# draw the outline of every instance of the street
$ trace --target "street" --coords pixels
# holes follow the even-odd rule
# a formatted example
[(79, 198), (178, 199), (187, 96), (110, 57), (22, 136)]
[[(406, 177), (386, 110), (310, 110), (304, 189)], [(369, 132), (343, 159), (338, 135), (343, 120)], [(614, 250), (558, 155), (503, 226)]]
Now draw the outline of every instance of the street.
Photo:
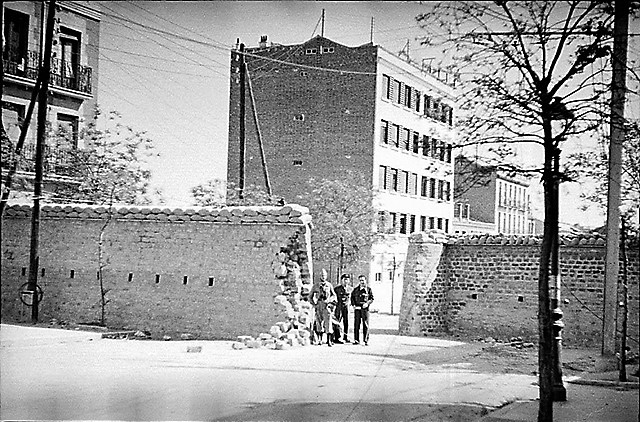
[[(387, 335), (394, 318), (373, 313), (371, 342), (369, 346), (339, 345), (298, 347), (286, 350), (256, 349), (232, 350), (230, 341), (149, 341), (100, 339), (100, 333), (82, 333), (71, 331), (2, 325), (1, 338), (1, 419), (112, 420), (274, 420), (378, 420), (423, 418), (427, 420), (470, 420), (510, 401), (537, 398), (536, 377), (527, 375), (485, 374), (470, 370), (466, 364), (426, 365), (401, 358), (431, 349), (454, 348), (461, 343), (435, 339)], [(187, 353), (189, 346), (202, 346), (201, 353)]]

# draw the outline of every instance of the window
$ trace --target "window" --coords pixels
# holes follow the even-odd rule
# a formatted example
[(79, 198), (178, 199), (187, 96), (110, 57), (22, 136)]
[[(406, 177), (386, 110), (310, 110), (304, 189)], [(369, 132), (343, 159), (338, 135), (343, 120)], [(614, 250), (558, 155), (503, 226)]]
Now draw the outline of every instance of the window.
[(2, 101), (2, 119), (6, 132), (10, 139), (17, 140), (20, 135), (20, 127), (23, 121), (25, 114), (25, 108), (23, 105)]
[(429, 180), (427, 177), (423, 176), (422, 175), (421, 182), (421, 191), (420, 195), (423, 197), (427, 197), (428, 195)]
[(391, 129), (390, 138), (392, 143), (395, 147), (399, 146), (400, 128), (398, 125), (394, 124), (391, 125)]
[(394, 99), (396, 103), (401, 104), (402, 90), (401, 91), (402, 85), (400, 81), (398, 81), (394, 80), (393, 86), (394, 88), (394, 92), (395, 96)]
[(399, 232), (402, 234), (406, 234), (407, 232), (407, 214), (400, 214), (400, 219), (399, 223), (400, 227), (399, 228)]
[(439, 120), (438, 116), (440, 108), (440, 103), (438, 100), (434, 99), (433, 98), (432, 103), (431, 112), (430, 117), (435, 118), (433, 119)]
[(453, 108), (449, 108), (448, 119), (448, 123), (451, 127), (453, 124)]
[(407, 193), (408, 191), (408, 172), (401, 169), (400, 174), (399, 187), (399, 191), (402, 193)]
[(424, 135), (423, 134), (422, 143), (422, 155), (425, 156), (429, 156), (431, 151), (430, 144), (430, 139), (428, 136)]
[(379, 272), (375, 273), (375, 281), (379, 282), (380, 280), (381, 282), (381, 274), (382, 273)]
[(416, 132), (414, 132), (413, 137), (413, 141), (412, 152), (416, 154), (420, 153), (419, 152), (420, 141), (420, 137), (418, 133)]
[(398, 191), (398, 170), (393, 168), (391, 169), (390, 170), (391, 176), (391, 180), (390, 189), (394, 191)]
[(417, 189), (417, 181), (418, 175), (414, 173), (411, 173), (410, 176), (409, 187), (409, 191), (408, 193), (412, 195), (416, 195), (418, 194)]
[(438, 194), (437, 198), (440, 200), (443, 200), (444, 198), (444, 181), (440, 180), (438, 180)]
[(438, 149), (439, 142), (437, 139), (433, 138), (431, 140), (431, 157), (433, 158), (437, 158), (439, 154)]
[(404, 149), (408, 151), (410, 150), (410, 145), (411, 133), (410, 129), (404, 128), (403, 127), (402, 136), (402, 140)]
[(317, 48), (307, 48), (305, 52), (308, 55), (317, 54)]
[(62, 133), (66, 140), (71, 142), (74, 147), (78, 147), (78, 117), (60, 113), (57, 115), (58, 125), (58, 130)]
[(304, 121), (305, 119), (305, 115), (303, 114), (297, 114), (296, 116), (295, 114), (293, 120), (296, 121)]
[(423, 232), (426, 230), (426, 216), (420, 216), (420, 231)]
[(445, 190), (444, 194), (444, 198), (446, 201), (450, 201), (451, 199), (451, 191), (450, 193), (451, 187), (451, 183), (447, 181), (445, 181), (444, 184), (444, 190)]
[(388, 144), (389, 130), (389, 122), (384, 120), (382, 120), (381, 125), (381, 143), (386, 144)]
[(405, 106), (409, 108), (411, 108), (412, 92), (412, 87), (408, 86), (405, 85), (404, 105)]
[(391, 90), (390, 92), (391, 87), (390, 83), (391, 83), (390, 77), (387, 75), (383, 75), (382, 84), (382, 97), (386, 99), (390, 99), (391, 97)]
[(395, 212), (391, 212), (390, 214), (389, 212), (389, 231), (392, 232), (396, 232), (397, 222), (397, 215)]
[(293, 160), (293, 165), (296, 166), (301, 166), (303, 165), (303, 161), (301, 160)]
[(425, 116), (429, 116), (431, 111), (432, 99), (430, 96), (426, 95), (424, 97), (424, 114)]
[(379, 169), (379, 189), (383, 190), (387, 189), (387, 167), (385, 166), (380, 166)]
[(10, 9), (4, 8), (4, 39), (5, 45), (3, 50), (4, 66), (7, 73), (21, 76), (26, 74), (27, 68), (28, 46), (29, 16), (24, 14)]
[(433, 217), (429, 217), (429, 229), (435, 229), (435, 218)]
[(80, 32), (64, 27), (60, 27), (60, 56), (61, 60), (59, 69), (52, 69), (52, 73), (61, 78), (61, 86), (71, 89), (79, 90), (78, 79), (78, 73), (80, 62), (80, 54), (81, 36)]
[(422, 96), (420, 91), (415, 90), (414, 108), (416, 112), (420, 112), (420, 102), (421, 96)]
[(430, 198), (435, 199), (436, 197), (436, 179), (430, 179), (429, 188), (429, 196)]
[(461, 218), (469, 219), (470, 209), (470, 205), (468, 204), (461, 204)]
[(446, 144), (446, 161), (447, 163), (451, 163), (452, 161), (452, 145), (450, 144)]
[(321, 47), (321, 51), (323, 54), (328, 53), (334, 53), (334, 47)]
[(414, 215), (410, 215), (409, 233), (413, 233), (415, 232), (416, 224), (416, 216)]
[(385, 222), (386, 220), (384, 211), (379, 211), (378, 213), (377, 226), (377, 232), (380, 233), (384, 231), (385, 227)]
[(446, 150), (445, 143), (444, 141), (440, 141), (438, 145), (439, 159), (441, 161), (445, 161), (446, 159)]
[(442, 230), (443, 228), (443, 218), (438, 218), (437, 221), (437, 228), (438, 230)]
[(447, 234), (449, 231), (449, 219), (445, 219), (444, 222), (444, 230)]

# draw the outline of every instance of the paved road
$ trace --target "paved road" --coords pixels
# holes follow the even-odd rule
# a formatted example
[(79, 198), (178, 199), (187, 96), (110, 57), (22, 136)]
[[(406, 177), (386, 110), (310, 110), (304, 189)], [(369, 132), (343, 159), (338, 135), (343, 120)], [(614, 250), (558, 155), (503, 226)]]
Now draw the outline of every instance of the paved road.
[[(369, 346), (340, 345), (300, 347), (282, 351), (266, 349), (233, 350), (227, 341), (175, 341), (167, 342), (99, 339), (96, 334), (2, 325), (0, 332), (0, 419), (115, 420), (306, 420), (398, 420), (398, 415), (414, 420), (470, 420), (480, 415), (484, 408), (494, 408), (517, 399), (533, 399), (537, 396), (536, 377), (522, 375), (484, 374), (471, 371), (464, 363), (453, 365), (426, 365), (401, 359), (403, 356), (438, 348), (456, 348), (460, 343), (435, 339), (396, 336), (387, 334), (384, 317), (374, 315), (372, 325), (376, 327)], [(202, 346), (202, 353), (187, 353), (187, 346)]]

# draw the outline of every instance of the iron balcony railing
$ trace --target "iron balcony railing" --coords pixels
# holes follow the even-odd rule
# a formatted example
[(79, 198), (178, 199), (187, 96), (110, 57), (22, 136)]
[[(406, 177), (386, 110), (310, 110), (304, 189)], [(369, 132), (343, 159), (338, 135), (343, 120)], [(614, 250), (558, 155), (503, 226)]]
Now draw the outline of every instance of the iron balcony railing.
[[(92, 68), (56, 58), (51, 58), (51, 66), (50, 81), (51, 85), (60, 87), (88, 94), (92, 94)], [(38, 52), (32, 51), (21, 52), (8, 50), (4, 52), (4, 74), (17, 76), (29, 79), (34, 81), (38, 78), (39, 56)]]
[[(66, 149), (53, 147), (45, 144), (43, 162), (43, 171), (45, 175), (54, 175), (74, 177), (78, 176), (77, 170), (72, 164), (72, 152)], [(18, 163), (17, 169), (20, 171), (35, 173), (36, 152), (36, 148), (34, 144), (28, 143), (23, 148)], [(10, 153), (3, 157), (1, 168), (8, 169), (13, 165), (15, 158), (14, 153)]]

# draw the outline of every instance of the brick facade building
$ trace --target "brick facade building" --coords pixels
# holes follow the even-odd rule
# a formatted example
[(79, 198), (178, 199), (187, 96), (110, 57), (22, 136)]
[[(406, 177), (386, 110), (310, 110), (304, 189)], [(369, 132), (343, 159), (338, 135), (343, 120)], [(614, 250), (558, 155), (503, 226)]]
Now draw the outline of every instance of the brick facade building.
[[(55, 128), (64, 129), (75, 147), (79, 147), (78, 132), (82, 124), (93, 118), (97, 100), (100, 28), (101, 14), (88, 2), (72, 2), (60, 1), (57, 5), (52, 52), (47, 121)], [(42, 2), (25, 1), (21, 2), (8, 2), (3, 5), (4, 75), (3, 83), (2, 114), (3, 123), (12, 145), (3, 145), (2, 175), (4, 179), (8, 171), (8, 148), (13, 149), (20, 135), (20, 127), (25, 117), (38, 73), (40, 52), (43, 35), (41, 30)], [(68, 175), (64, 149), (49, 144), (45, 146), (44, 171), (44, 192), (53, 192), (60, 183), (74, 183)], [(34, 178), (37, 103), (22, 151), (24, 161), (15, 178), (27, 183)]]
[[(246, 49), (247, 77), (250, 83), (273, 193), (293, 202), (304, 191), (309, 178), (340, 180), (349, 170), (361, 174), (366, 187), (376, 191), (374, 206), (378, 212), (378, 231), (403, 236), (426, 229), (451, 231), (453, 171), (451, 148), (453, 142), (454, 100), (452, 87), (407, 61), (371, 43), (355, 47), (345, 46), (323, 37), (318, 36), (301, 44), (287, 46), (267, 44), (264, 38), (259, 47)], [(239, 182), (240, 147), (239, 135), (240, 55), (236, 48), (231, 55), (230, 115), (227, 178), (228, 182)], [(403, 273), (401, 264), (407, 243), (393, 240), (392, 245), (404, 244), (399, 249), (383, 242), (374, 245), (366, 270), (374, 284), (388, 284), (396, 276), (388, 270), (393, 267), (398, 275)], [(251, 110), (251, 96), (246, 84), (246, 185), (265, 186), (255, 119)], [(379, 295), (378, 305), (391, 298)], [(401, 282), (396, 293), (401, 294)]]
[(530, 203), (529, 181), (525, 176), (518, 174), (512, 175), (488, 165), (483, 164), (460, 155), (455, 158), (455, 186), (454, 190), (455, 202), (454, 209), (453, 232), (462, 234), (469, 233), (476, 233), (531, 234), (535, 233), (535, 223), (532, 217)]

